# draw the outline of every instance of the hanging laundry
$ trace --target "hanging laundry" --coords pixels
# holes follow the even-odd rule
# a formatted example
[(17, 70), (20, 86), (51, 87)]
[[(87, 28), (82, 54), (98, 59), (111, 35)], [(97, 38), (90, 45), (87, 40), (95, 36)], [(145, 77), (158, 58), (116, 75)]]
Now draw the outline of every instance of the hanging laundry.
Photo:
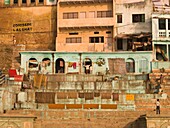
[(72, 67), (73, 66), (73, 62), (69, 62), (68, 65), (68, 67)]
[(74, 62), (72, 66), (73, 66), (73, 69), (76, 69), (76, 62)]

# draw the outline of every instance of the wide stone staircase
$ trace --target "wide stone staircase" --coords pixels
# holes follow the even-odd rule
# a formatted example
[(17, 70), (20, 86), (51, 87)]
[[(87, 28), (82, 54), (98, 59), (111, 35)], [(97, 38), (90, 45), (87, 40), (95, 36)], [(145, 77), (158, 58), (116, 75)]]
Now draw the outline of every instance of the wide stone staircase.
[[(4, 98), (12, 98), (6, 103), (4, 100), (4, 105), (8, 105), (8, 107), (4, 107), (6, 115), (33, 115), (38, 116), (34, 123), (34, 128), (57, 128), (78, 128), (146, 128), (146, 122), (145, 115), (155, 115), (155, 100), (159, 97), (161, 104), (161, 115), (165, 114), (169, 114), (170, 110), (169, 99), (169, 92), (170, 90), (168, 84), (170, 79), (167, 75), (164, 79), (165, 82), (161, 85), (164, 93), (162, 94), (153, 94), (151, 89), (147, 87), (148, 85), (148, 80), (158, 78), (159, 74), (151, 74), (149, 77), (148, 74), (132, 75), (118, 75), (108, 76), (80, 75), (71, 75), (58, 74), (54, 75), (47, 75), (47, 81), (40, 81), (36, 84), (34, 83), (33, 87), (28, 89), (21, 89), (21, 86), (13, 85), (7, 88), (6, 87)], [(49, 100), (51, 96), (53, 100)], [(19, 92), (20, 88), (22, 91)], [(13, 107), (15, 103), (15, 108)], [(74, 95), (70, 95), (74, 93)]]

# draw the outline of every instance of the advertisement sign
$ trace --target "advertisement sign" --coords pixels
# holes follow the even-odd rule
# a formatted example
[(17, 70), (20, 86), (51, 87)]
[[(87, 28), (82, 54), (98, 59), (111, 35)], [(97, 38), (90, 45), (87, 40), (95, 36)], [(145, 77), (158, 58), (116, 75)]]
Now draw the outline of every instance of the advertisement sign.
[(12, 28), (13, 30), (11, 31), (16, 32), (31, 32), (32, 30), (32, 22), (20, 22), (18, 23), (14, 23)]

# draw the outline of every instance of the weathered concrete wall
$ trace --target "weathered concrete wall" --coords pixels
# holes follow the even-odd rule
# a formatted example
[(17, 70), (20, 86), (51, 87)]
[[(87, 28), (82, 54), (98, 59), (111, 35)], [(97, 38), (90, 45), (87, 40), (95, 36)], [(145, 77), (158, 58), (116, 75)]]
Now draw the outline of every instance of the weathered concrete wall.
[[(0, 44), (7, 44), (12, 45), (13, 43), (25, 45), (25, 49), (28, 50), (54, 50), (55, 46), (56, 30), (56, 17), (57, 13), (56, 10), (57, 6), (42, 6), (44, 7), (38, 6), (40, 7), (32, 7), (26, 8), (28, 7), (23, 7), (17, 8), (19, 7), (11, 8), (0, 8), (0, 19), (1, 23), (0, 32)], [(12, 37), (15, 36), (15, 38)]]
[(3, 69), (3, 73), (7, 71), (7, 69), (8, 69), (12, 66), (13, 52), (13, 46), (12, 45), (0, 44), (0, 69)]
[[(60, 58), (61, 58), (64, 60), (65, 64), (65, 73), (77, 73), (84, 74), (85, 72), (85, 68), (83, 64), (84, 60), (87, 58), (91, 59), (92, 63), (92, 73), (90, 74), (97, 74), (99, 71), (101, 74), (105, 74), (106, 72), (106, 68), (110, 69), (109, 68), (108, 59), (111, 58), (124, 58), (126, 63), (127, 60), (128, 62), (128, 58), (130, 58), (134, 59), (135, 65), (135, 73), (143, 73), (141, 72), (149, 73), (151, 69), (150, 64), (151, 59), (152, 61), (152, 53), (150, 52), (128, 52), (110, 53), (80, 53), (76, 52), (76, 53), (71, 52), (67, 53), (63, 52), (34, 52), (30, 51), (32, 52), (21, 52), (21, 67), (24, 68), (24, 72), (27, 73), (29, 69), (28, 66), (28, 62), (30, 58), (35, 58), (39, 64), (40, 63), (41, 63), (44, 58), (49, 58), (53, 63), (50, 65), (54, 64), (53, 68), (54, 71), (55, 72), (56, 72), (56, 68), (55, 70), (54, 68), (56, 65), (56, 60)], [(102, 58), (106, 61), (105, 62), (102, 66), (98, 66), (97, 62), (96, 64), (98, 58)], [(69, 62), (77, 62), (76, 67), (75, 69), (68, 67)], [(50, 74), (52, 74), (52, 67), (51, 65), (51, 70), (47, 71)], [(52, 56), (52, 55), (54, 55), (54, 62)], [(38, 67), (37, 69), (34, 70), (38, 70)]]
[(113, 111), (107, 110), (103, 111), (87, 110), (47, 110), (38, 110), (34, 109), (30, 110), (27, 109), (26, 111), (25, 109), (23, 110), (10, 111), (10, 113), (17, 113), (28, 114), (32, 114), (37, 116), (37, 120), (35, 120), (34, 124), (34, 128), (49, 128), (47, 127), (54, 128), (63, 128), (75, 128), (76, 125), (76, 128), (118, 128), (146, 128), (146, 120), (143, 120), (139, 119), (140, 115), (145, 114), (142, 112), (122, 111)]
[[(58, 23), (57, 29), (58, 29), (56, 45), (56, 51), (66, 51), (70, 52), (70, 51), (97, 52), (110, 52), (114, 50), (114, 42), (113, 38), (114, 32), (114, 23), (115, 21), (113, 17), (115, 17), (111, 14), (114, 13), (114, 2), (110, 1), (102, 1), (99, 3), (98, 1), (90, 2), (92, 1), (82, 2), (80, 0), (80, 3), (76, 2), (71, 2), (71, 4), (65, 4), (67, 3), (62, 1), (64, 0), (59, 0), (58, 9)], [(73, 19), (74, 18), (63, 18), (64, 13), (73, 13), (71, 12), (76, 12), (78, 13), (78, 17)], [(66, 42), (67, 37), (68, 38), (78, 37), (82, 40), (76, 43), (75, 41), (70, 42)], [(103, 14), (103, 17), (98, 16), (98, 12), (100, 12), (101, 11), (106, 11), (110, 12), (105, 17)], [(96, 43), (90, 41), (90, 37), (103, 37), (103, 39), (100, 38), (99, 41), (95, 41)], [(76, 35), (72, 35), (69, 33), (77, 33)], [(95, 34), (96, 31), (99, 34)]]
[(150, 114), (146, 116), (147, 122), (147, 128), (169, 128), (170, 126), (170, 122), (169, 124), (170, 118), (170, 116), (168, 115), (155, 116)]
[(21, 115), (14, 115), (8, 114), (10, 115), (6, 114), (2, 115), (1, 113), (0, 118), (0, 127), (3, 128), (8, 128), (6, 127), (11, 128), (35, 128), (33, 124), (35, 118), (36, 118), (35, 116)]
[[(116, 14), (122, 14), (123, 18), (123, 19), (122, 23), (118, 23), (116, 27), (118, 27), (116, 33), (115, 33), (116, 35), (122, 33), (129, 34), (145, 32), (151, 32), (151, 20), (152, 6), (152, 1), (150, 0), (145, 0), (147, 1), (134, 2), (134, 1), (130, 3), (131, 2), (127, 3), (125, 2), (127, 1), (122, 1), (126, 3), (120, 4), (118, 0), (118, 3), (116, 5)], [(132, 22), (132, 14), (145, 14), (145, 22), (135, 23)]]

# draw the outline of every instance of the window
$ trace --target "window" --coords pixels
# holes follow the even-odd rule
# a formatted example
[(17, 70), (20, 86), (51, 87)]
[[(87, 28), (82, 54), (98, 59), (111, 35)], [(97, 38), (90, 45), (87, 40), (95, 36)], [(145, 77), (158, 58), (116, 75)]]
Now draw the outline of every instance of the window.
[(4, 4), (5, 2), (5, 5), (9, 5), (10, 4), (10, 0), (5, 0)]
[(22, 0), (22, 3), (25, 4), (26, 2), (26, 0)]
[(43, 0), (39, 0), (39, 3), (43, 3), (45, 1)]
[(31, 0), (31, 3), (35, 3), (35, 0)]
[(69, 13), (63, 13), (63, 19), (77, 19), (78, 17), (78, 12), (73, 12)]
[(86, 12), (80, 12), (79, 14), (79, 18), (86, 18)]
[(123, 40), (119, 38), (117, 40), (117, 50), (123, 50)]
[(106, 34), (111, 34), (111, 31), (106, 31)]
[(123, 15), (119, 14), (117, 16), (117, 23), (122, 23), (122, 16)]
[(112, 17), (113, 16), (112, 11), (97, 11), (97, 18), (99, 18)]
[(166, 32), (159, 32), (159, 37), (166, 37)]
[[(159, 19), (159, 29), (162, 30), (166, 29), (166, 19)], [(168, 25), (168, 27), (169, 27), (169, 26)]]
[(66, 38), (66, 43), (82, 43), (81, 37), (73, 37), (71, 38)]
[(132, 22), (134, 23), (141, 22), (145, 22), (145, 14), (132, 14)]
[(102, 37), (89, 37), (89, 42), (92, 43), (104, 43), (104, 36), (100, 36)]
[(170, 19), (168, 19), (168, 30), (170, 30)]
[(14, 0), (14, 4), (18, 4), (18, 0)]
[(99, 34), (99, 32), (94, 32), (94, 34)]
[(78, 32), (70, 32), (69, 35), (78, 35)]

